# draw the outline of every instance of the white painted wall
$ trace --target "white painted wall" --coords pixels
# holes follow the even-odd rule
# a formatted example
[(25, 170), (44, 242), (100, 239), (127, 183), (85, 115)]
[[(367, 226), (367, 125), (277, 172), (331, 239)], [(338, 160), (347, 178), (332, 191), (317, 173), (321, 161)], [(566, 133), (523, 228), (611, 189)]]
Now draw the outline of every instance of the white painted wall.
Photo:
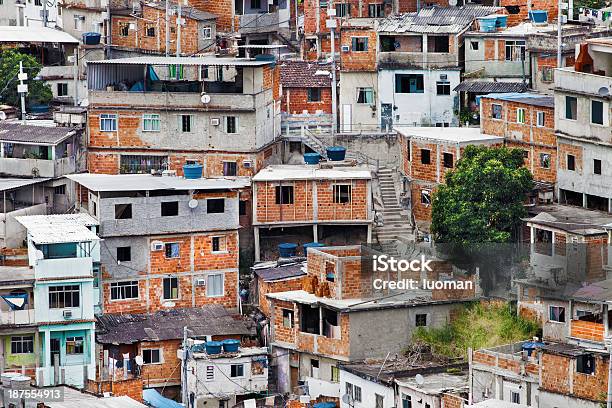
[(356, 401), (351, 405), (344, 403), (341, 399), (340, 408), (371, 408), (376, 406), (376, 394), (380, 395), (384, 397), (383, 404), (383, 408), (395, 408), (394, 392), (394, 388), (370, 381), (341, 369), (340, 370), (340, 387), (341, 395), (346, 394), (346, 384), (347, 382), (355, 386), (361, 387), (362, 399), (360, 403)]

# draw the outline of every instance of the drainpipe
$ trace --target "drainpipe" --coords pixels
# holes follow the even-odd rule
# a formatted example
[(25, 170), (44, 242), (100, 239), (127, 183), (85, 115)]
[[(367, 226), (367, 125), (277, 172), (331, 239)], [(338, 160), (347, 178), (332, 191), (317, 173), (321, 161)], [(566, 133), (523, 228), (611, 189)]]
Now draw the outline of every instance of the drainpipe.
[(607, 408), (612, 408), (612, 339), (608, 338), (607, 346), (609, 351), (609, 359), (608, 366), (609, 364), (608, 373), (608, 382), (607, 401), (607, 405), (606, 403)]

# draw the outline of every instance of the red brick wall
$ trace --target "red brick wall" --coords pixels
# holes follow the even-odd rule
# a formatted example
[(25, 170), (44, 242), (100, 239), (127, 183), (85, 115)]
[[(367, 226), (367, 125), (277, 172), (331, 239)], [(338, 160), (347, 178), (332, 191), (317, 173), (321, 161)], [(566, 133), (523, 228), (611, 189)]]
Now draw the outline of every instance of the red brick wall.
[[(342, 29), (341, 46), (348, 46), (350, 52), (340, 52), (340, 62), (341, 70), (346, 72), (355, 71), (359, 72), (364, 71), (375, 71), (377, 66), (376, 62), (377, 48), (377, 33), (372, 29)], [(368, 42), (367, 51), (352, 51), (352, 37), (366, 37)]]
[(329, 88), (320, 88), (320, 102), (312, 102), (308, 101), (308, 88), (284, 88), (283, 91), (281, 109), (284, 112), (292, 114), (301, 114), (305, 111), (311, 114), (314, 114), (319, 111), (330, 114), (332, 113), (332, 104), (331, 87)]
[(85, 387), (87, 391), (98, 395), (102, 395), (105, 393), (110, 392), (114, 396), (127, 396), (139, 402), (143, 402), (143, 382), (142, 378), (131, 378), (126, 380), (114, 381), (100, 381), (88, 380)]
[(604, 342), (604, 325), (600, 323), (578, 320), (571, 320), (571, 336), (574, 337), (586, 340), (598, 342)]
[(456, 395), (447, 394), (443, 394), (442, 397), (442, 404), (441, 408), (463, 408), (464, 406), (464, 400), (460, 397)]
[(301, 290), (303, 286), (306, 277), (305, 275), (300, 277), (286, 279), (278, 281), (266, 282), (259, 278), (257, 283), (258, 287), (258, 296), (259, 308), (264, 315), (270, 316), (271, 310), (271, 301), (265, 296), (270, 293), (276, 293), (297, 290)]
[(163, 348), (163, 356), (161, 364), (142, 365), (141, 373), (142, 380), (146, 388), (149, 384), (180, 383), (181, 379), (181, 371), (180, 366), (181, 362), (177, 356), (177, 350), (180, 348), (182, 340), (178, 339), (176, 340), (168, 340), (156, 342), (143, 342), (138, 344), (138, 353), (142, 355), (142, 349), (148, 349)]
[(607, 394), (608, 368), (609, 360), (597, 354), (595, 365), (596, 370), (594, 375), (584, 374), (576, 372), (575, 363), (573, 367), (570, 367), (570, 357), (544, 353), (542, 357), (542, 368), (541, 389), (552, 392), (566, 395), (570, 395), (570, 375), (573, 386), (573, 396), (578, 398), (589, 399), (595, 401), (602, 401), (602, 395)]
[[(503, 0), (499, 3), (501, 7), (512, 6), (519, 6), (520, 10), (518, 14), (508, 14), (508, 26), (514, 26), (519, 24), (528, 18), (528, 4), (526, 0)], [(548, 21), (550, 22), (556, 18), (557, 14), (557, 3), (552, 0), (533, 0), (530, 7), (534, 10), (548, 10)]]
[[(196, 9), (212, 13), (218, 17), (216, 22), (218, 32), (232, 32), (232, 16), (234, 12), (232, 2), (232, 0), (217, 0), (213, 1), (203, 0), (192, 0), (189, 4)], [(238, 29), (238, 24), (236, 24), (234, 28)]]
[(575, 169), (574, 171), (578, 174), (582, 174), (583, 162), (583, 147), (562, 143), (558, 143), (558, 153), (559, 167), (562, 169), (567, 170), (567, 157), (569, 153), (575, 157)]

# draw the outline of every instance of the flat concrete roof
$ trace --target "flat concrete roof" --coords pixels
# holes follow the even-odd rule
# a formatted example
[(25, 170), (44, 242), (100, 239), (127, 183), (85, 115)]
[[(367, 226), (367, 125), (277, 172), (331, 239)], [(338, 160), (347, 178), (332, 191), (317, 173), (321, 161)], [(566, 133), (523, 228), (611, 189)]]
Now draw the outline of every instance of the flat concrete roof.
[(228, 58), (206, 57), (175, 57), (153, 56), (145, 56), (143, 57), (120, 58), (116, 59), (93, 61), (88, 61), (88, 65), (176, 65), (199, 66), (227, 66), (250, 67), (259, 67), (269, 65), (275, 61), (259, 60), (244, 58)]
[(323, 168), (319, 165), (271, 165), (261, 170), (253, 177), (253, 181), (268, 181), (291, 180), (338, 180), (361, 179), (372, 179), (372, 175), (370, 170), (364, 167), (346, 166), (327, 168)]
[(456, 375), (447, 373), (423, 374), (424, 383), (419, 385), (417, 382), (415, 377), (406, 377), (398, 378), (395, 380), (398, 385), (414, 389), (420, 392), (431, 395), (435, 395), (450, 391), (459, 391), (468, 387), (468, 377), (466, 373), (456, 374)]
[(528, 406), (521, 404), (516, 404), (511, 402), (493, 399), (483, 401), (470, 405), (464, 406), (467, 408), (529, 408)]
[(575, 206), (556, 204), (535, 206), (527, 209), (530, 217), (524, 218), (524, 221), (535, 224), (538, 224), (582, 235), (595, 235), (605, 233), (605, 228), (612, 229), (612, 215), (607, 213), (595, 210), (591, 210)]
[(250, 182), (247, 177), (225, 178), (210, 178), (188, 179), (176, 176), (155, 176), (147, 174), (133, 174), (113, 175), (83, 173), (69, 175), (65, 176), (92, 191), (110, 192), (111, 191), (140, 191), (163, 190), (201, 190), (240, 189), (250, 186)]
[(462, 144), (489, 142), (503, 142), (504, 138), (480, 133), (480, 128), (450, 127), (445, 128), (433, 127), (420, 127), (398, 126), (393, 129), (407, 137), (416, 138), (438, 142), (446, 142)]
[(66, 32), (47, 27), (17, 26), (0, 26), (0, 42), (17, 43), (31, 42), (32, 43), (67, 43), (78, 44), (79, 40), (75, 38)]
[(0, 286), (6, 286), (10, 284), (20, 285), (33, 283), (35, 278), (34, 270), (26, 266), (0, 266)]
[(32, 216), (19, 216), (15, 219), (26, 228), (29, 236), (37, 244), (49, 244), (79, 242), (97, 241), (100, 238), (85, 225), (94, 225), (91, 220), (96, 223), (94, 219), (84, 214), (67, 214), (65, 215), (56, 215), (48, 216), (44, 215)]
[(62, 387), (64, 391), (63, 400), (55, 402), (47, 401), (43, 402), (45, 406), (51, 408), (81, 408), (85, 407), (90, 408), (147, 408), (147, 406), (127, 396), (120, 396), (101, 398), (88, 394), (84, 393), (69, 387)]

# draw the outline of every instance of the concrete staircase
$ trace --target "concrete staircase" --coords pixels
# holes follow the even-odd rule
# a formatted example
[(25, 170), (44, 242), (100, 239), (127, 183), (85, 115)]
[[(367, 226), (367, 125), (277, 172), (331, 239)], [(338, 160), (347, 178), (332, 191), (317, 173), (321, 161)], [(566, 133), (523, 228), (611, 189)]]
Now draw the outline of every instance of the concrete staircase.
[[(403, 237), (409, 239), (413, 239), (413, 227), (405, 217), (401, 214), (402, 208), (400, 207), (395, 184), (393, 178), (393, 170), (382, 166), (378, 171), (378, 177), (383, 207), (382, 215), (383, 225), (375, 228), (375, 231), (379, 242), (384, 245), (385, 242), (392, 241), (399, 237)], [(386, 249), (391, 250), (389, 243)]]

